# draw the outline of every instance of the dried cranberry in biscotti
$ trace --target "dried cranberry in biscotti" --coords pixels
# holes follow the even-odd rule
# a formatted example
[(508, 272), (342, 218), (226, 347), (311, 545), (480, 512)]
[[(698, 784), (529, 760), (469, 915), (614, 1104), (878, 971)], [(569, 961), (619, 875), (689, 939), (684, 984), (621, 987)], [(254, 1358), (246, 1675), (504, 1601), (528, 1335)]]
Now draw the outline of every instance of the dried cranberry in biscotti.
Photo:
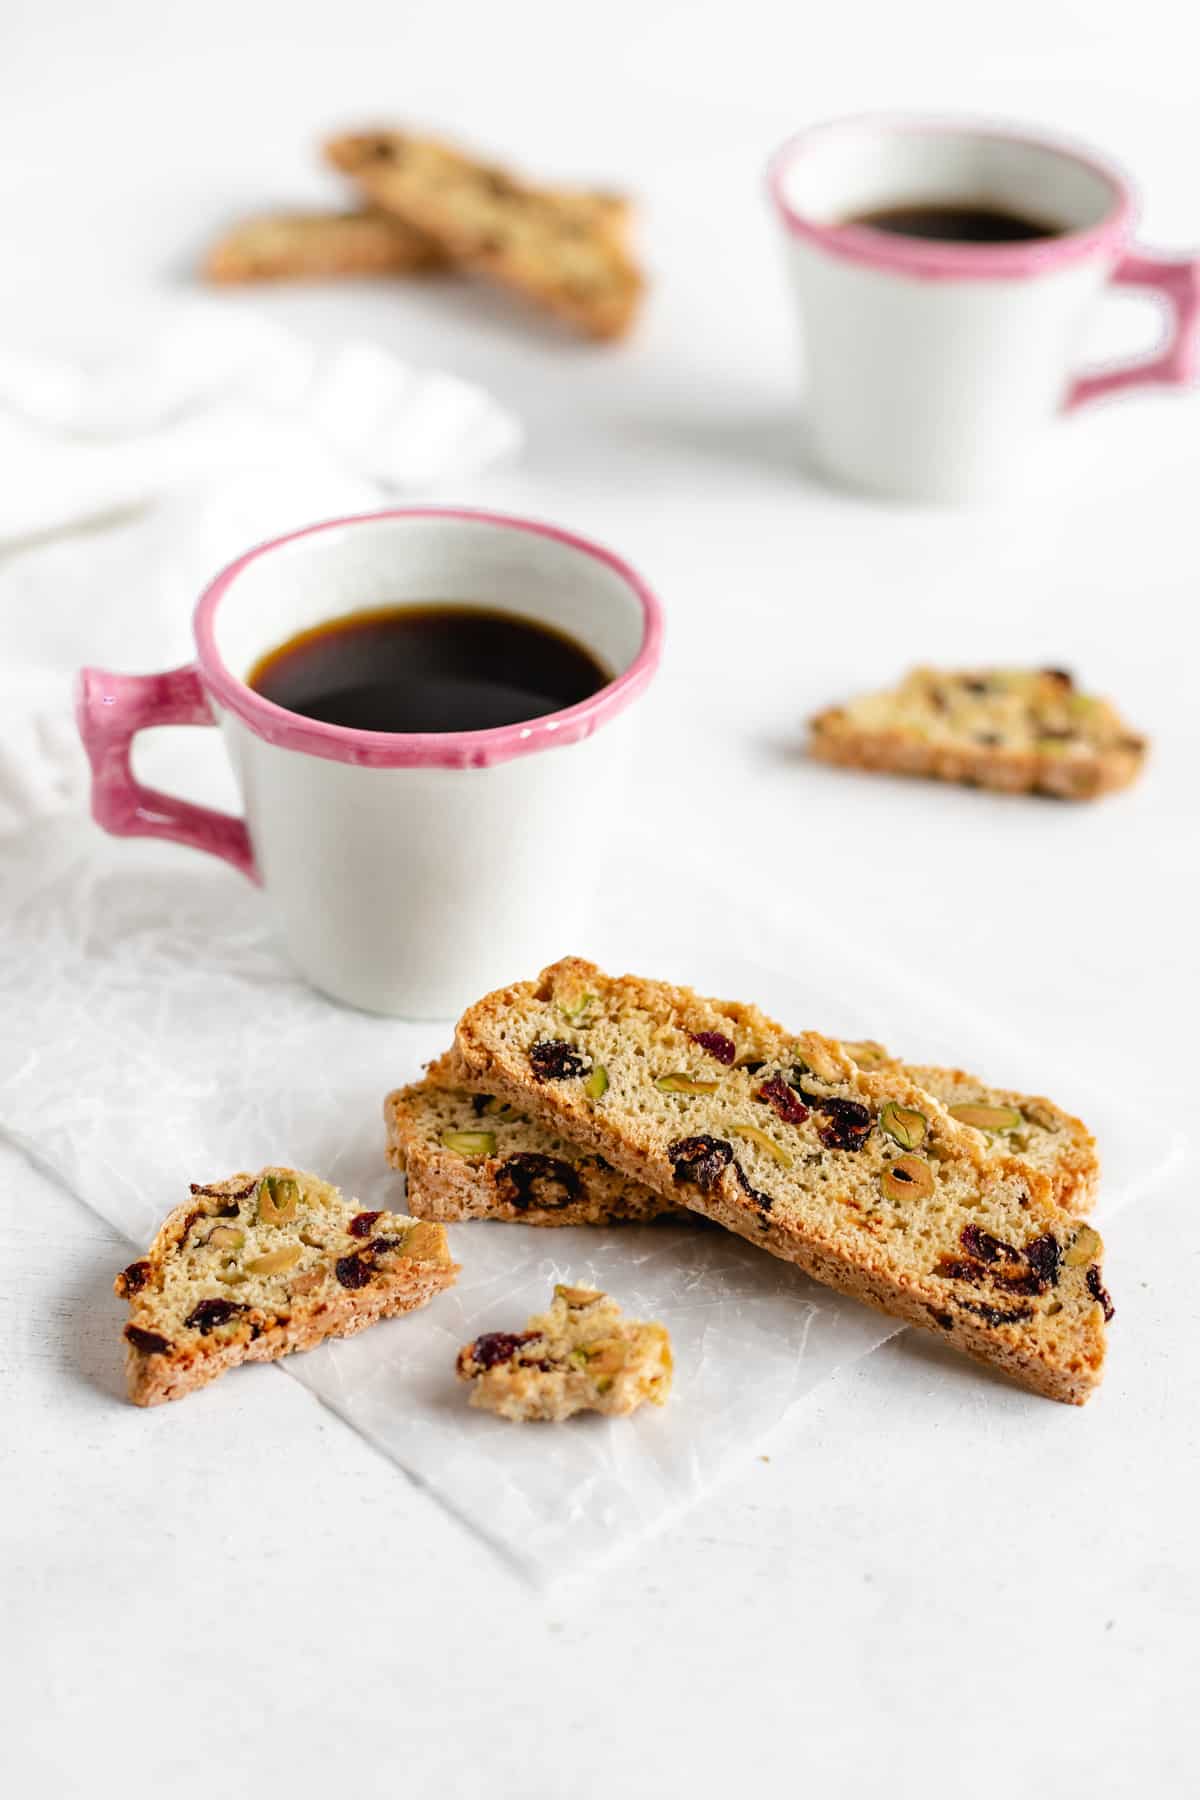
[(128, 1323), (124, 1329), (124, 1336), (133, 1347), (145, 1354), (166, 1354), (170, 1348), (168, 1340), (156, 1333)]
[(733, 1149), (729, 1142), (707, 1134), (702, 1134), (677, 1140), (668, 1146), (667, 1154), (674, 1167), (674, 1178), (677, 1184), (693, 1183), (704, 1192), (710, 1191), (719, 1179), (722, 1171), (733, 1160)]
[(712, 1031), (702, 1031), (688, 1034), (692, 1041), (724, 1066), (732, 1066), (736, 1055), (736, 1047), (732, 1040), (720, 1032)]
[(756, 1098), (770, 1105), (783, 1122), (791, 1124), (801, 1124), (809, 1117), (809, 1109), (780, 1075), (776, 1074), (763, 1083), (756, 1093)]
[(199, 1302), (184, 1321), (186, 1327), (197, 1329), (204, 1335), (208, 1335), (216, 1327), (229, 1321), (246, 1310), (242, 1304), (218, 1298), (209, 1298)]
[(380, 1211), (365, 1211), (358, 1214), (350, 1221), (347, 1229), (349, 1234), (357, 1238), (364, 1238), (368, 1236), (376, 1220), (382, 1215)]
[(574, 1168), (563, 1159), (536, 1152), (528, 1152), (511, 1155), (497, 1170), (495, 1180), (499, 1198), (520, 1210), (535, 1207), (547, 1209), (566, 1205), (579, 1198), (581, 1189), (579, 1176)]
[(575, 1048), (564, 1040), (545, 1040), (531, 1046), (529, 1058), (534, 1077), (540, 1082), (568, 1079), (585, 1074), (588, 1066), (585, 1060)]

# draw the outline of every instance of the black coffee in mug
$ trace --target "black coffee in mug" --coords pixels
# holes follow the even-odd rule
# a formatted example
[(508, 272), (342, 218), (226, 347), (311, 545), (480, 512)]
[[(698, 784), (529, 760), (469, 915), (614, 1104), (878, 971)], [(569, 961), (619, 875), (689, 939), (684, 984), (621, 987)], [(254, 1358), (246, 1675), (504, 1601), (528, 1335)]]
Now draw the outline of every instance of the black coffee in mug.
[(609, 683), (613, 677), (583, 645), (550, 627), (495, 609), (432, 603), (379, 607), (335, 618), (296, 635), (262, 657), (247, 676), (248, 685), (266, 699), (302, 716), (343, 727), (379, 732), (446, 733), (487, 729), (532, 720), (581, 702)]
[(950, 202), (913, 202), (892, 205), (853, 214), (841, 222), (912, 238), (960, 243), (992, 244), (1020, 242), (1062, 236), (1061, 228), (1010, 209), (982, 203)]

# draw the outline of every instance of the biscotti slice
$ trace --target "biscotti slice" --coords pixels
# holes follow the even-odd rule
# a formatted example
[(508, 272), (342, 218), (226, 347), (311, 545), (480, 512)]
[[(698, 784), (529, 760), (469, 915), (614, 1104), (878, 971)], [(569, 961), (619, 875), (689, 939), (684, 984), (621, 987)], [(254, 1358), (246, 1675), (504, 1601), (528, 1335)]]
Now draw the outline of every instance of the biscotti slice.
[(456, 264), (475, 270), (542, 305), (594, 338), (609, 339), (623, 335), (632, 323), (642, 292), (642, 279), (619, 238), (586, 197), (533, 186), (435, 140), (397, 131), (373, 131), (336, 136), (326, 147), (330, 162), (352, 179), (361, 195), (373, 206), (384, 209), (434, 240)]
[(834, 1042), (812, 1033), (787, 1034), (753, 1008), (723, 1009), (685, 989), (627, 976), (615, 980), (580, 959), (565, 959), (537, 979), (494, 993), (467, 1010), (458, 1024), (456, 1048), (475, 1085), (507, 1100), (665, 1197), (671, 1196), (804, 1269), (814, 1278), (929, 1330), (1050, 1398), (1082, 1403), (1101, 1376), (1109, 1300), (1103, 1285), (1099, 1236), (1054, 1206), (1045, 1176), (1010, 1158), (987, 1152), (979, 1136), (896, 1069), (863, 1070)]
[(190, 1198), (168, 1215), (146, 1254), (116, 1277), (115, 1292), (130, 1303), (130, 1318), (124, 1329), (129, 1397), (140, 1406), (178, 1399), (242, 1362), (272, 1360), (334, 1336), (349, 1336), (384, 1318), (420, 1307), (454, 1283), (457, 1273), (442, 1227), (382, 1211), (363, 1211), (315, 1176), (281, 1166), (190, 1188)]
[(449, 258), (434, 240), (378, 208), (347, 212), (311, 211), (262, 214), (233, 225), (208, 251), (203, 272), (208, 280), (220, 283), (239, 283), (266, 280), (415, 274), (449, 267)]
[[(688, 1209), (628, 1180), (601, 1158), (538, 1124), (509, 1103), (465, 1085), (462, 1070), (451, 1053), (431, 1065), (425, 1079), (390, 1093), (384, 1102), (388, 1162), (407, 1173), (407, 1204), (416, 1217), (448, 1222), (476, 1218), (515, 1221), (542, 1226), (620, 1223), (688, 1213)], [(895, 1067), (945, 1106), (952, 1116), (979, 1133), (982, 1141), (1045, 1174), (1056, 1204), (1078, 1215), (1093, 1204), (1100, 1169), (1094, 1139), (1083, 1123), (1046, 1099), (990, 1086), (962, 1070), (902, 1064), (876, 1041), (842, 1042), (842, 1047), (861, 1068)]]
[(932, 777), (1012, 792), (1031, 791), (1068, 799), (1089, 799), (1130, 784), (1142, 770), (1147, 750), (1146, 740), (1131, 729), (1110, 702), (1078, 691), (1069, 672), (1058, 670), (981, 669), (953, 672), (918, 667), (895, 689), (862, 697), (820, 713), (810, 722), (812, 755), (848, 767)]
[(618, 1304), (598, 1289), (558, 1284), (548, 1312), (530, 1318), (522, 1333), (491, 1332), (478, 1337), (459, 1352), (456, 1368), (460, 1379), (471, 1384), (470, 1404), (513, 1421), (560, 1421), (584, 1411), (627, 1416), (647, 1401), (662, 1406), (670, 1391), (673, 1367), (669, 1334), (661, 1324), (623, 1320)]

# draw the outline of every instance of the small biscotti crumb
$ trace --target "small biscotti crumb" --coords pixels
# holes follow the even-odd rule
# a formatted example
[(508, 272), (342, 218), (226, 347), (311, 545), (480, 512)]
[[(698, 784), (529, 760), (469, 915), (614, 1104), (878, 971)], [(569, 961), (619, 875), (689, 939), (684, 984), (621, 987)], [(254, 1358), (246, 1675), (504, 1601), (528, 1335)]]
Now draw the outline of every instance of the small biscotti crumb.
[(381, 1319), (418, 1308), (452, 1285), (458, 1272), (441, 1226), (382, 1211), (364, 1211), (320, 1179), (292, 1168), (274, 1167), (191, 1188), (190, 1198), (168, 1216), (145, 1255), (116, 1277), (115, 1292), (130, 1303), (130, 1318), (124, 1329), (129, 1397), (141, 1406), (178, 1399), (241, 1362), (270, 1360), (312, 1347), (329, 1336), (349, 1336)]
[(549, 1311), (531, 1318), (522, 1333), (489, 1332), (459, 1351), (457, 1375), (472, 1386), (469, 1404), (514, 1421), (538, 1420), (559, 1421), (586, 1410), (615, 1415), (629, 1415), (647, 1400), (663, 1406), (670, 1390), (673, 1365), (668, 1331), (660, 1324), (622, 1320), (618, 1304), (599, 1290), (558, 1284)]
[(953, 672), (919, 667), (893, 689), (864, 696), (818, 714), (810, 723), (812, 755), (848, 767), (930, 777), (1011, 792), (1035, 792), (1067, 799), (1090, 799), (1131, 784), (1142, 770), (1147, 751), (1147, 741), (1129, 727), (1109, 701), (1079, 691), (1067, 670), (980, 669)]

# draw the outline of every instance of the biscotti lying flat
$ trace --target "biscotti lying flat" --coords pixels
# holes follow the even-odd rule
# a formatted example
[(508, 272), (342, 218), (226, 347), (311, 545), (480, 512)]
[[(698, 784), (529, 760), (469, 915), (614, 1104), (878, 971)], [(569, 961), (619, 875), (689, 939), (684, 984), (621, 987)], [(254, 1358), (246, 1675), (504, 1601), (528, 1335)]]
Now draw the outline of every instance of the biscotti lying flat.
[(632, 977), (610, 978), (588, 963), (566, 958), (537, 979), (494, 993), (467, 1010), (457, 1027), (456, 1048), (472, 1084), (505, 1100), (664, 1197), (673, 1197), (842, 1291), (929, 1330), (1050, 1398), (1082, 1403), (1101, 1377), (1109, 1301), (1103, 1283), (1099, 1234), (1055, 1207), (1046, 1178), (1026, 1164), (987, 1151), (981, 1138), (895, 1068), (864, 1071), (834, 1042), (812, 1033), (790, 1034), (749, 1007), (725, 1008), (682, 989)]
[[(225, 285), (267, 281), (414, 275), (452, 270), (454, 261), (439, 242), (380, 208), (365, 208), (353, 211), (284, 211), (260, 214), (234, 224), (210, 247), (202, 271), (208, 280)], [(596, 229), (619, 236), (629, 223), (629, 205), (622, 195), (584, 191), (563, 193), (564, 201), (586, 213)]]
[[(687, 1213), (683, 1204), (626, 1179), (606, 1161), (491, 1095), (468, 1087), (453, 1054), (432, 1064), (425, 1079), (388, 1095), (384, 1105), (388, 1161), (407, 1172), (407, 1204), (416, 1217), (444, 1221), (489, 1218), (543, 1225), (607, 1224)], [(897, 1067), (990, 1146), (1046, 1175), (1056, 1204), (1075, 1214), (1091, 1207), (1099, 1172), (1094, 1139), (1083, 1123), (1044, 1098), (993, 1088), (960, 1070), (899, 1064), (880, 1044), (842, 1046), (862, 1068)]]
[(283, 212), (259, 215), (233, 226), (210, 248), (203, 272), (213, 282), (238, 283), (267, 280), (414, 274), (449, 267), (449, 260), (433, 240), (379, 209), (367, 209), (350, 212)]
[(118, 1275), (114, 1291), (130, 1303), (130, 1317), (125, 1329), (128, 1394), (140, 1406), (178, 1399), (242, 1362), (271, 1360), (315, 1345), (327, 1337), (352, 1335), (379, 1320), (420, 1307), (453, 1283), (457, 1274), (442, 1227), (385, 1212), (364, 1212), (318, 1178), (289, 1168), (271, 1168), (192, 1188), (189, 1199), (167, 1217), (146, 1254)]
[(455, 264), (479, 272), (549, 309), (592, 337), (608, 340), (625, 334), (633, 321), (642, 293), (642, 279), (610, 221), (598, 217), (594, 202), (587, 196), (534, 186), (426, 136), (382, 130), (339, 135), (326, 146), (330, 162), (353, 182), (363, 200), (431, 239)]
[(463, 1347), (457, 1359), (457, 1376), (472, 1385), (470, 1404), (513, 1421), (562, 1421), (584, 1410), (626, 1416), (647, 1401), (660, 1406), (666, 1403), (672, 1380), (672, 1358), (669, 1335), (662, 1324), (623, 1320), (618, 1304), (599, 1290), (558, 1284), (549, 1311), (531, 1318), (521, 1333), (490, 1332)]
[(1079, 691), (1067, 671), (992, 669), (951, 672), (919, 667), (893, 690), (868, 695), (820, 713), (811, 722), (810, 751), (819, 759), (849, 767), (931, 777), (1012, 792), (1031, 791), (1067, 799), (1089, 799), (1130, 784), (1142, 770), (1147, 750), (1146, 740), (1130, 729), (1110, 702)]

